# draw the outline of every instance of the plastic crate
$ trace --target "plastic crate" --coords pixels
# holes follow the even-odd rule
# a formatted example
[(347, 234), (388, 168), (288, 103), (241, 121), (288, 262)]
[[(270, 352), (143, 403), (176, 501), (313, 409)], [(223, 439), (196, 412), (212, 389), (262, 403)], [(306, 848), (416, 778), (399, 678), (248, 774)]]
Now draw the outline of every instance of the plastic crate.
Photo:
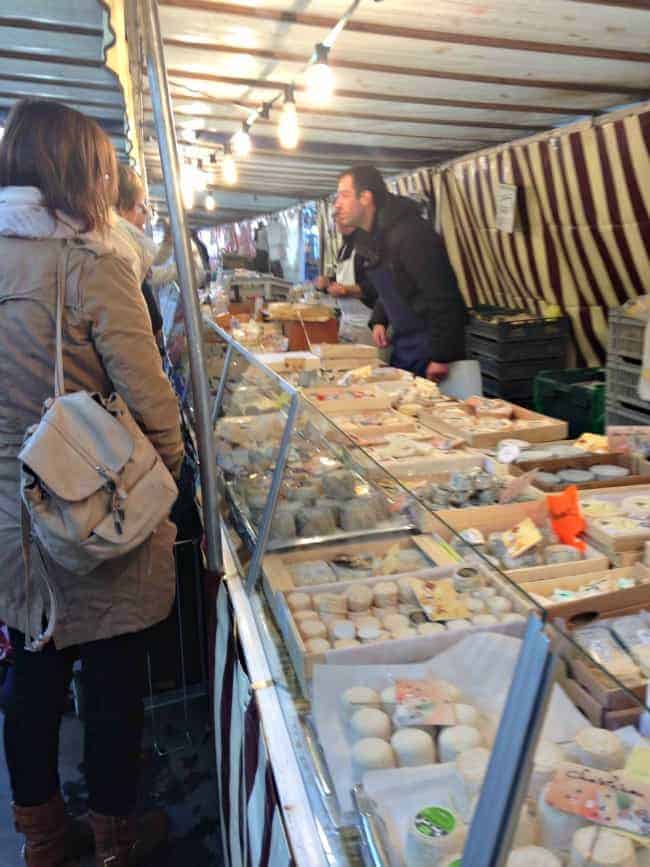
[(479, 361), (482, 372), (492, 378), (504, 381), (523, 380), (532, 380), (540, 371), (552, 369), (561, 371), (564, 367), (564, 356), (553, 358), (527, 360), (505, 361), (482, 356), (469, 349), (467, 353), (469, 358), (474, 358)]
[(532, 406), (533, 394), (533, 379), (528, 379), (505, 381), (496, 379), (487, 375), (483, 374), (482, 378), (483, 394), (489, 397), (499, 397), (511, 402), (526, 406)]
[(637, 361), (641, 361), (643, 357), (644, 331), (646, 322), (641, 319), (626, 316), (618, 309), (610, 310), (608, 320), (609, 331), (608, 362), (611, 355), (623, 359), (631, 359)]
[(480, 336), (493, 341), (506, 342), (541, 341), (570, 335), (570, 325), (568, 317), (513, 320), (508, 322), (492, 321), (473, 316), (470, 310), (470, 318), (466, 330), (467, 334)]
[(613, 401), (608, 401), (606, 408), (607, 425), (632, 426), (650, 426), (650, 411), (646, 413)]
[(468, 331), (466, 335), (466, 347), (468, 354), (476, 353), (476, 357), (488, 357), (499, 361), (542, 360), (557, 358), (565, 359), (568, 342), (568, 334), (543, 340), (531, 341), (502, 342), (486, 338), (472, 333)]
[(546, 370), (537, 374), (534, 384), (534, 407), (537, 412), (557, 418), (563, 419), (569, 422), (569, 438), (576, 438), (584, 432), (603, 433), (605, 424), (605, 371), (602, 367), (589, 369)]
[(642, 400), (639, 395), (638, 388), (641, 366), (610, 357), (607, 366), (607, 389), (609, 401), (627, 404), (650, 413), (650, 402)]

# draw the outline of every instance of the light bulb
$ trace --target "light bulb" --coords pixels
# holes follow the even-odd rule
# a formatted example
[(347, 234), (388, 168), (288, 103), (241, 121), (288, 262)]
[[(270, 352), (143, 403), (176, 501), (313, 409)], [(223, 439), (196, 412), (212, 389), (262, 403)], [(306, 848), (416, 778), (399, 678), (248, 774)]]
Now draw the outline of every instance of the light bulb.
[(205, 198), (204, 204), (207, 211), (211, 211), (215, 210), (216, 206), (216, 201), (212, 195), (208, 194)]
[(307, 96), (311, 103), (320, 106), (325, 105), (331, 101), (334, 90), (334, 78), (332, 70), (327, 62), (320, 61), (309, 66), (305, 72), (305, 83)]
[(231, 186), (237, 183), (238, 177), (237, 166), (234, 158), (231, 154), (227, 153), (224, 156), (222, 167), (222, 174), (224, 182), (228, 185)]
[(194, 203), (194, 189), (192, 185), (188, 183), (184, 183), (182, 193), (183, 203), (186, 211), (192, 210)]
[(295, 102), (291, 101), (285, 101), (280, 118), (278, 128), (278, 136), (281, 146), (286, 149), (295, 149), (298, 144), (300, 136), (300, 132), (296, 107)]
[(243, 127), (235, 133), (231, 141), (233, 153), (238, 157), (243, 158), (247, 157), (250, 153), (252, 148), (252, 142), (248, 130)]

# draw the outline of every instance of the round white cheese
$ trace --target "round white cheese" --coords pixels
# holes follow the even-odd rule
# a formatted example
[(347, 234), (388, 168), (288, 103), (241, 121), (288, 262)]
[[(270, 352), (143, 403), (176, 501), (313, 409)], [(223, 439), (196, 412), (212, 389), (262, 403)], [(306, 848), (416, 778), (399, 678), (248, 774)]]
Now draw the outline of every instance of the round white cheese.
[(325, 625), (322, 621), (315, 619), (308, 619), (300, 622), (299, 625), (299, 631), (305, 639), (320, 638), (325, 638), (327, 635), (327, 629)]
[(506, 867), (561, 867), (561, 861), (552, 852), (547, 849), (536, 846), (526, 846), (526, 847), (514, 849), (511, 853), (506, 863)]
[(347, 600), (346, 596), (342, 594), (327, 593), (317, 594), (314, 598), (314, 602), (318, 610), (323, 613), (330, 614), (347, 614)]
[(341, 639), (334, 641), (333, 645), (335, 649), (344, 649), (352, 647), (356, 647), (360, 645), (360, 642), (355, 639)]
[(367, 611), (371, 606), (373, 599), (373, 593), (370, 587), (364, 585), (360, 585), (349, 588), (346, 593), (348, 607), (351, 612), (358, 612)]
[(476, 627), (487, 628), (497, 625), (499, 622), (497, 618), (494, 614), (485, 613), (472, 616), (471, 621)]
[(464, 619), (454, 619), (446, 622), (447, 630), (452, 631), (462, 631), (466, 630), (471, 629), (471, 624), (468, 620)]
[(433, 738), (425, 731), (415, 728), (404, 728), (395, 732), (391, 738), (391, 745), (397, 760), (398, 767), (410, 767), (436, 763), (436, 753)]
[(367, 738), (378, 738), (386, 740), (390, 738), (392, 726), (391, 721), (387, 714), (380, 709), (367, 707), (358, 710), (350, 717), (350, 726), (351, 732), (355, 740)]
[(411, 628), (411, 624), (408, 618), (401, 614), (389, 614), (383, 618), (383, 624), (384, 628), (393, 633), (402, 631)]
[(456, 759), (456, 765), (458, 772), (464, 783), (469, 802), (470, 800), (480, 792), (487, 769), (490, 757), (490, 751), (483, 747), (476, 747), (458, 755)]
[(293, 611), (298, 611), (310, 609), (312, 608), (312, 604), (311, 597), (307, 594), (300, 592), (289, 593), (287, 600), (289, 608)]
[(519, 820), (517, 825), (513, 842), (513, 846), (517, 848), (536, 845), (539, 839), (539, 827), (536, 819), (532, 814), (527, 805), (524, 805), (521, 810)]
[(473, 706), (461, 703), (457, 703), (453, 705), (457, 724), (478, 727), (479, 719), (479, 713)]
[(480, 732), (474, 727), (463, 725), (458, 725), (443, 729), (439, 735), (438, 744), (438, 749), (441, 762), (450, 762), (454, 761), (458, 755), (469, 750), (482, 745), (482, 740)]
[(423, 582), (419, 579), (411, 577), (405, 577), (407, 578), (402, 578), (397, 581), (399, 601), (403, 603), (412, 603), (416, 600), (415, 589), (420, 587)]
[(564, 760), (564, 754), (561, 748), (552, 742), (542, 739), (538, 742), (533, 761), (533, 769), (530, 782), (528, 797), (536, 806), (541, 791), (552, 778), (560, 765)]
[(500, 596), (496, 596), (485, 601), (489, 611), (496, 615), (502, 615), (510, 612), (513, 607), (513, 603), (507, 598)]
[(358, 710), (365, 707), (379, 707), (380, 701), (379, 695), (375, 690), (365, 686), (353, 686), (344, 691), (341, 697), (341, 704), (345, 716), (350, 717)]
[(578, 732), (570, 749), (571, 754), (577, 763), (601, 770), (614, 770), (621, 769), (625, 763), (625, 756), (623, 744), (615, 734), (607, 730), (593, 727), (587, 727)]
[(374, 605), (379, 608), (396, 607), (398, 603), (399, 594), (396, 582), (380, 582), (374, 586)]
[(314, 619), (319, 619), (318, 612), (310, 609), (308, 610), (299, 610), (292, 613), (293, 618), (296, 623), (299, 623), (305, 620)]
[(446, 631), (445, 626), (441, 623), (425, 622), (417, 625), (417, 634), (426, 636), (431, 635), (438, 634)]
[(391, 745), (384, 740), (376, 738), (366, 738), (358, 741), (354, 744), (351, 754), (353, 768), (355, 779), (359, 780), (365, 771), (377, 769), (395, 768), (395, 759)]
[(637, 861), (633, 844), (630, 840), (606, 828), (594, 826), (579, 829), (573, 837), (569, 867), (637, 867)]
[(483, 613), (485, 610), (485, 604), (481, 598), (475, 597), (470, 597), (463, 600), (466, 607), (469, 612), (474, 615)]
[(328, 623), (328, 631), (332, 640), (350, 640), (355, 638), (356, 632), (356, 628), (355, 624), (347, 620), (338, 619)]
[(420, 810), (409, 824), (406, 848), (406, 867), (428, 867), (439, 864), (440, 860), (462, 850), (466, 839), (466, 827), (452, 811), (445, 808), (433, 806)]
[(581, 817), (560, 811), (546, 803), (545, 797), (549, 784), (541, 790), (537, 806), (537, 817), (540, 835), (540, 842), (543, 847), (558, 853), (563, 858), (567, 858), (571, 847), (573, 837), (576, 831), (588, 824), (587, 820)]
[(321, 654), (326, 652), (331, 649), (331, 645), (326, 639), (320, 638), (313, 638), (306, 641), (306, 648), (310, 653)]

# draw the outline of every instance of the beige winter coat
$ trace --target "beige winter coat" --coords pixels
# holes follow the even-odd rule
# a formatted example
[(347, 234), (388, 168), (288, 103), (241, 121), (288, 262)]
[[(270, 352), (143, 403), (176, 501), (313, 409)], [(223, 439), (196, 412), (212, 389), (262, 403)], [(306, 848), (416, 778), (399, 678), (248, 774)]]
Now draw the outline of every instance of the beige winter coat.
[[(183, 450), (176, 399), (161, 366), (142, 293), (128, 262), (96, 239), (73, 242), (66, 279), (66, 304), (64, 318), (64, 366), (67, 391), (86, 389), (107, 395), (114, 390), (119, 392), (173, 474), (179, 473)], [(24, 575), (21, 546), (18, 451), (27, 426), (38, 422), (44, 401), (53, 393), (54, 321), (56, 270), (64, 241), (51, 237), (12, 237), (0, 224), (0, 619), (23, 631), (25, 623)], [(173, 553), (175, 526), (165, 520), (146, 544), (125, 557), (108, 562), (84, 577), (74, 575), (48, 561), (47, 568), (57, 596), (59, 612), (54, 641), (58, 648), (140, 630), (164, 619), (171, 609), (175, 588)], [(44, 594), (38, 593), (31, 610), (32, 631), (39, 631), (44, 610)], [(33, 555), (34, 568), (38, 569), (38, 557)]]

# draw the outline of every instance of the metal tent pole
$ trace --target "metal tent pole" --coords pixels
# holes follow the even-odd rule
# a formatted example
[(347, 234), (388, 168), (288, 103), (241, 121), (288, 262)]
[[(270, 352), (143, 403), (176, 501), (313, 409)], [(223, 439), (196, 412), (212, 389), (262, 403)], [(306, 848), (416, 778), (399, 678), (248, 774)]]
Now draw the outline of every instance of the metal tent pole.
[(191, 377), (194, 401), (195, 429), (199, 454), (204, 525), (207, 539), (207, 563), (209, 571), (222, 573), (222, 561), (216, 461), (211, 418), (209, 392), (206, 378), (201, 316), (180, 181), (180, 169), (172, 108), (164, 59), (157, 0), (140, 0), (141, 20), (145, 35), (145, 49), (152, 104), (162, 166), (182, 298), (188, 342)]

